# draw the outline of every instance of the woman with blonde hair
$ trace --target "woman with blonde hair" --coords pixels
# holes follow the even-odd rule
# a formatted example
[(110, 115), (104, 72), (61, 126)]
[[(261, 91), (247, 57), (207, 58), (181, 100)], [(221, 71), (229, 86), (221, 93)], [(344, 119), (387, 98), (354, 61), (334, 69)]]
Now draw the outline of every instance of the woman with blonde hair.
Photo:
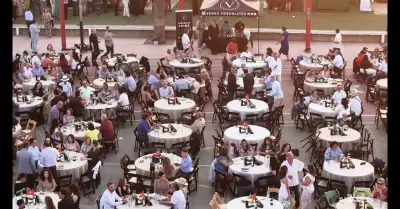
[(160, 168), (159, 172), (163, 172), (164, 173), (166, 178), (169, 179), (167, 178), (172, 178), (175, 174), (175, 169), (171, 162), (169, 158), (164, 158), (162, 163), (162, 167)]
[(201, 130), (205, 125), (205, 121), (202, 111), (201, 113), (200, 111), (196, 113), (196, 119), (192, 125), (190, 127), (194, 133), (196, 131), (201, 131)]
[(208, 69), (202, 69), (200, 72), (200, 73), (202, 80), (204, 80), (206, 88), (206, 96), (210, 98), (211, 100), (213, 97), (211, 85), (211, 79), (209, 74), (207, 70)]

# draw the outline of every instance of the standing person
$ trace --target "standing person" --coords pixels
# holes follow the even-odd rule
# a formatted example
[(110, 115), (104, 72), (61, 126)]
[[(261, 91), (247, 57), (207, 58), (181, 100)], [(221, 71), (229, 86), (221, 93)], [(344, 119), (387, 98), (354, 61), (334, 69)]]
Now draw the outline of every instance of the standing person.
[(335, 30), (336, 34), (333, 40), (333, 46), (334, 44), (333, 49), (334, 51), (339, 50), (340, 52), (342, 45), (341, 47), (342, 43), (342, 36), (340, 32), (340, 29), (337, 29)]
[(213, 19), (210, 26), (208, 26), (208, 44), (207, 44), (210, 49), (212, 54), (215, 55), (217, 54), (215, 50), (215, 46), (217, 43), (217, 41), (219, 33), (219, 27)]
[(231, 67), (231, 69), (228, 73), (227, 78), (227, 93), (228, 91), (227, 99), (228, 101), (226, 102), (232, 101), (234, 97), (234, 95), (237, 89), (237, 85), (235, 73), (236, 71), (235, 67)]
[(36, 53), (38, 52), (38, 48), (37, 46), (39, 38), (39, 33), (40, 31), (35, 20), (32, 20), (31, 25), (30, 23), (29, 29), (31, 36), (31, 41), (32, 53)]
[(33, 155), (36, 169), (38, 169), (38, 162), (40, 158), (41, 153), (40, 150), (37, 145), (37, 140), (33, 138), (32, 137), (29, 141), (30, 145), (28, 151), (32, 153)]
[(281, 54), (287, 55), (286, 56), (288, 61), (289, 59), (289, 44), (288, 35), (289, 35), (286, 29), (286, 27), (282, 27), (282, 32), (280, 41), (276, 43), (279, 44), (280, 42), (281, 46), (279, 50), (279, 58)]
[(129, 0), (122, 0), (123, 2), (123, 16), (130, 17), (129, 4), (130, 4)]
[(68, 7), (69, 3), (68, 5), (68, 0), (64, 0), (64, 16), (66, 21), (68, 17)]
[(103, 7), (103, 11), (104, 13), (108, 13), (108, 0), (102, 0)]
[(111, 0), (114, 10), (115, 16), (118, 16), (119, 2), (121, 0)]
[(299, 166), (298, 161), (294, 161), (294, 156), (292, 152), (288, 152), (286, 155), (286, 159), (281, 165), (281, 170), (283, 167), (287, 167), (287, 172), (288, 184), (290, 191), (294, 193), (294, 197), (296, 202), (295, 204), (295, 208), (299, 208), (300, 204), (299, 182), (298, 172), (300, 167)]
[(243, 79), (244, 89), (245, 94), (246, 94), (250, 97), (252, 93), (254, 84), (254, 78), (253, 74), (250, 73), (249, 74), (247, 69), (242, 70), (244, 71), (244, 75)]
[(79, 4), (80, 10), (80, 15), (82, 16), (86, 16), (87, 8), (87, 0), (79, 0), (80, 2), (80, 6)]
[(51, 29), (52, 31), (52, 17), (50, 12), (48, 8), (45, 8), (43, 14), (43, 18), (46, 34), (48, 38), (51, 38), (52, 36)]
[(111, 30), (110, 32), (110, 27), (108, 26), (106, 26), (106, 32), (104, 34), (104, 40), (106, 48), (106, 53), (102, 55), (102, 57), (104, 56), (108, 56), (108, 54), (112, 54), (111, 55), (112, 58), (114, 54), (114, 45), (113, 40), (114, 34), (112, 34)]
[(315, 173), (314, 166), (312, 165), (308, 165), (308, 173), (304, 176), (301, 184), (302, 186), (301, 203), (301, 208), (304, 209), (312, 209), (312, 199), (313, 199), (312, 195), (314, 191), (314, 183), (315, 179), (314, 174)]
[(73, 16), (78, 16), (79, 14), (79, 6), (80, 2), (77, 1), (79, 0), (72, 0), (73, 12)]
[(284, 11), (290, 13), (291, 11), (291, 6), (292, 0), (284, 0), (286, 1), (285, 4), (285, 10), (287, 11)]
[(54, 13), (55, 17), (60, 18), (60, 0), (54, 0)]
[(31, 38), (30, 26), (32, 23), (33, 19), (33, 15), (31, 11), (30, 12), (30, 8), (28, 8), (25, 12), (24, 17), (25, 15), (26, 26), (27, 24), (29, 38)]
[(26, 174), (27, 178), (27, 183), (29, 187), (30, 188), (34, 188), (35, 177), (34, 174), (36, 174), (37, 170), (35, 165), (34, 156), (28, 149), (29, 149), (29, 144), (28, 142), (24, 142), (21, 150), (17, 152), (18, 164), (18, 175), (23, 173)]
[(58, 178), (57, 169), (56, 171), (57, 159), (59, 155), (59, 154), (56, 148), (51, 147), (51, 146), (50, 142), (46, 142), (43, 144), (43, 148), (39, 161), (39, 165), (42, 165), (44, 169), (46, 169), (51, 172), (51, 173), (53, 177), (56, 181), (57, 185), (59, 185)]
[(102, 0), (93, 0), (94, 7), (94, 11), (92, 11), (96, 13), (96, 15), (100, 15), (101, 14), (101, 10)]
[(172, 186), (174, 193), (173, 191), (173, 195), (169, 198), (159, 200), (159, 203), (163, 205), (171, 206), (171, 208), (176, 209), (186, 208), (186, 201), (185, 196), (182, 190), (180, 190), (180, 188), (178, 184), (177, 183), (173, 183)]
[(124, 198), (122, 198), (116, 194), (114, 186), (114, 184), (110, 182), (111, 183), (107, 183), (107, 188), (103, 193), (100, 200), (100, 208), (103, 209), (113, 209), (117, 206), (124, 204), (126, 204), (127, 200)]
[(185, 54), (190, 50), (191, 40), (190, 42), (189, 33), (189, 28), (185, 28), (184, 32), (181, 38), (182, 44), (183, 49)]
[(17, 19), (18, 17), (17, 13), (18, 7), (18, 2), (20, 2), (16, 0), (12, 0), (12, 17), (13, 21)]
[(91, 47), (92, 53), (92, 64), (97, 67), (99, 66), (96, 60), (100, 53), (99, 44), (98, 38), (96, 33), (96, 29), (92, 29), (92, 32), (89, 37), (89, 42)]
[(196, 32), (198, 40), (198, 46), (199, 50), (203, 50), (202, 45), (203, 47), (203, 34), (206, 27), (206, 22), (203, 16), (200, 16), (200, 19), (197, 21), (196, 26)]

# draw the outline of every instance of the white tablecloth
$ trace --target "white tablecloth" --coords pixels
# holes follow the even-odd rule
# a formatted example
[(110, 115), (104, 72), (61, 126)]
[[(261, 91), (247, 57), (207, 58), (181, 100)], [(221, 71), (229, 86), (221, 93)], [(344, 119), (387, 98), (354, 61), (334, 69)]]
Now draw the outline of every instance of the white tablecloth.
[[(13, 97), (14, 102), (15, 102), (20, 105), (19, 106), (18, 110), (19, 112), (24, 111), (29, 111), (33, 108), (40, 106), (43, 104), (43, 99), (40, 97), (34, 97), (31, 103), (21, 102), (17, 102), (17, 101), (16, 97)], [(31, 100), (31, 96), (29, 95), (27, 95), (28, 99)]]
[[(44, 203), (45, 197), (46, 196), (47, 196), (51, 197), (56, 208), (57, 209), (58, 205), (58, 203), (60, 200), (57, 194), (56, 194), (52, 192), (50, 194), (50, 192), (46, 194), (44, 192), (42, 196), (39, 192), (34, 193), (38, 195), (39, 195), (40, 202), (42, 202), (41, 204), (37, 204), (33, 206), (33, 204), (31, 207), (27, 205), (26, 206), (27, 209), (31, 208), (34, 209), (44, 209), (46, 208)], [(17, 196), (14, 196), (13, 201), (13, 209), (18, 209), (17, 202), (17, 200), (21, 199), (21, 196), (15, 197)]]
[(173, 118), (176, 122), (178, 118), (180, 118), (182, 113), (185, 112), (195, 111), (196, 107), (196, 105), (194, 101), (190, 99), (184, 98), (178, 98), (181, 104), (177, 105), (168, 104), (168, 100), (166, 99), (160, 99), (154, 103), (154, 107), (156, 112), (164, 113), (169, 115), (172, 120)]
[[(377, 70), (370, 68), (366, 69), (365, 70), (367, 74), (367, 75), (376, 76), (376, 74)], [(362, 73), (363, 71), (364, 73), (364, 69), (360, 69)]]
[(204, 61), (200, 60), (202, 59), (194, 58), (192, 58), (190, 59), (194, 61), (194, 63), (183, 63), (179, 60), (176, 59), (169, 62), (170, 66), (175, 67), (177, 67), (187, 69), (198, 67), (200, 67), (200, 68), (204, 65)]
[(301, 71), (306, 72), (306, 70), (321, 70), (323, 67), (323, 65), (328, 65), (329, 69), (333, 69), (334, 66), (333, 65), (331, 62), (327, 61), (326, 60), (321, 62), (321, 64), (315, 63), (311, 63), (311, 61), (301, 60), (299, 63), (300, 70), (303, 70)]
[(340, 163), (337, 161), (329, 160), (331, 161), (324, 161), (322, 176), (325, 177), (336, 180), (344, 181), (348, 189), (350, 189), (356, 180), (357, 181), (370, 181), (374, 180), (374, 167), (369, 163), (367, 161), (365, 165), (360, 165), (361, 162), (366, 162), (364, 161), (352, 158), (352, 161), (355, 166), (355, 169), (340, 168)]
[[(62, 128), (62, 134), (64, 138), (62, 139), (67, 140), (67, 136), (71, 134), (74, 135), (75, 139), (79, 139), (83, 140), (84, 138), (84, 131), (81, 130), (77, 131), (75, 130), (75, 126), (65, 125)], [(94, 126), (96, 129), (100, 127), (101, 124), (100, 124), (96, 122), (91, 122)]]
[[(108, 59), (106, 61), (108, 65), (108, 66), (113, 67), (114, 67), (117, 61), (117, 58), (115, 57)], [(136, 62), (140, 61), (136, 58), (134, 57), (125, 57), (127, 61), (125, 61), (122, 63), (129, 64), (135, 62)]]
[[(252, 73), (253, 71), (253, 69), (260, 68), (264, 68), (266, 67), (266, 63), (263, 61), (258, 61), (254, 62), (247, 62), (245, 63), (246, 67), (247, 68), (249, 73)], [(233, 65), (236, 67), (241, 67), (241, 63), (239, 62), (237, 62), (233, 61), (232, 64)]]
[[(387, 202), (377, 199), (368, 197), (357, 197), (357, 199), (366, 199), (368, 203), (372, 205), (374, 209), (387, 209)], [(351, 209), (355, 208), (354, 198), (353, 197), (349, 197), (339, 201), (336, 206), (336, 209)]]
[[(150, 176), (150, 165), (152, 161), (152, 154), (148, 154), (148, 155), (143, 156), (135, 160), (136, 173), (140, 175)], [(182, 159), (182, 158), (176, 155), (172, 154), (163, 153), (161, 154), (163, 157), (167, 157), (170, 159), (171, 163), (175, 168), (175, 173), (177, 172), (180, 167), (173, 164), (178, 163), (180, 163)], [(157, 172), (162, 166), (161, 164), (157, 164), (156, 166), (155, 164), (155, 172)], [(143, 162), (140, 161), (144, 160), (143, 161)], [(146, 158), (147, 156), (147, 160)]]
[[(75, 180), (80, 178), (80, 175), (88, 170), (88, 160), (86, 159), (82, 160), (80, 159), (85, 157), (83, 154), (71, 151), (63, 151), (69, 156), (67, 157), (72, 160), (70, 162), (57, 162), (57, 170), (58, 176), (62, 176), (72, 174), (72, 180), (75, 181)], [(39, 162), (39, 169), (43, 169), (43, 164), (42, 166)], [(73, 156), (76, 156), (76, 161), (72, 161)], [(60, 165), (65, 167), (59, 167)]]
[(336, 141), (339, 143), (345, 143), (354, 142), (359, 140), (361, 136), (359, 132), (351, 128), (350, 128), (346, 131), (343, 132), (346, 134), (347, 134), (347, 136), (335, 135), (330, 135), (330, 131), (328, 127), (326, 127), (319, 129), (321, 132), (318, 139), (330, 142), (335, 141)]
[[(257, 199), (262, 202), (262, 203), (266, 209), (283, 209), (283, 205), (278, 201), (273, 199), (273, 205), (270, 205), (270, 198), (262, 197), (264, 196), (259, 196)], [(227, 205), (226, 209), (246, 209), (245, 203), (242, 202), (242, 200), (249, 200), (247, 196), (246, 197), (242, 197), (231, 200)]]
[[(189, 83), (189, 87), (190, 89), (193, 85), (195, 81), (195, 79), (191, 77), (186, 77), (186, 81), (187, 79)], [(174, 82), (172, 77), (169, 77), (166, 79), (169, 85), (173, 87), (175, 86), (175, 82)], [(176, 76), (175, 81), (178, 79)]]
[[(23, 87), (23, 91), (25, 92), (29, 92), (35, 85), (37, 83), (36, 78), (31, 78), (28, 82), (24, 82), (22, 83)], [(46, 75), (47, 79), (46, 81), (42, 80), (39, 82), (41, 82), (44, 89), (45, 90), (47, 90), (50, 85), (55, 85), (55, 82), (51, 79), (54, 77), (49, 76), (47, 77)]]
[(330, 80), (329, 79), (328, 83), (312, 83), (305, 81), (304, 82), (304, 89), (305, 91), (310, 93), (315, 90), (318, 89), (322, 90), (324, 91), (324, 95), (332, 95), (335, 91), (335, 87), (336, 89), (337, 84), (332, 84), (332, 81)]
[(336, 117), (337, 115), (337, 113), (330, 107), (325, 107), (325, 103), (320, 104), (314, 103), (310, 103), (308, 107), (308, 113), (314, 113), (321, 114), (323, 119), (324, 118), (327, 116), (332, 117)]
[(132, 206), (129, 207), (128, 204), (120, 205), (115, 208), (120, 209), (135, 209), (139, 208), (148, 209), (171, 209), (171, 206), (168, 206), (157, 203), (159, 202), (153, 199), (150, 199), (150, 201), (151, 201), (153, 205), (151, 206), (145, 205), (147, 206), (138, 206), (134, 205), (134, 203), (132, 200)]
[(247, 114), (259, 114), (259, 117), (261, 117), (261, 115), (269, 110), (268, 104), (260, 100), (252, 99), (251, 98), (251, 102), (256, 106), (255, 108), (251, 108), (247, 106), (241, 106), (241, 100), (233, 100), (228, 103), (227, 106), (228, 111), (231, 112), (239, 113), (240, 116), (242, 121), (244, 121)]
[[(265, 90), (265, 81), (264, 79), (255, 77), (254, 80), (254, 82), (252, 94), (254, 94), (258, 91), (262, 91)], [(238, 84), (240, 88), (244, 88), (244, 86), (243, 77), (239, 77), (241, 78), (237, 78), (236, 83), (237, 81), (237, 86)]]
[[(98, 78), (93, 81), (93, 87), (97, 89), (101, 89), (105, 81), (105, 79), (99, 78)], [(109, 90), (113, 90), (113, 89), (115, 85), (115, 84), (119, 84), (121, 85), (123, 80), (125, 79), (121, 77), (117, 79), (122, 82), (115, 82), (111, 81), (107, 82), (109, 89)]]
[(251, 134), (239, 133), (239, 126), (234, 126), (229, 128), (225, 130), (224, 135), (224, 140), (228, 140), (232, 142), (230, 143), (235, 143), (238, 148), (240, 144), (243, 139), (247, 140), (249, 144), (258, 143), (259, 148), (262, 144), (264, 140), (264, 138), (270, 136), (270, 134), (269, 130), (261, 126), (249, 125), (254, 134)]
[[(261, 156), (256, 156), (256, 159), (263, 162), (263, 164), (258, 166), (257, 165), (251, 166), (252, 165), (246, 166), (244, 164), (244, 158), (242, 157), (238, 157), (233, 159), (233, 164), (229, 166), (229, 168), (228, 172), (230, 173), (234, 173), (244, 177), (248, 180), (252, 182), (253, 185), (255, 180), (256, 181), (258, 177), (265, 176), (271, 172), (270, 165), (270, 160), (269, 156), (265, 157)], [(246, 172), (242, 171), (241, 169), (245, 167), (247, 167), (250, 169)]]
[(110, 99), (111, 104), (108, 103), (104, 104), (100, 103), (94, 104), (90, 104), (85, 107), (86, 110), (103, 110), (112, 108), (116, 108), (118, 103), (118, 102), (112, 99), (111, 101)]
[[(181, 124), (171, 124), (172, 125), (177, 129), (177, 133), (168, 133), (170, 132), (163, 133), (162, 131), (162, 127), (157, 131), (154, 130), (148, 133), (148, 137), (150, 142), (156, 142), (165, 143), (166, 147), (167, 148), (171, 148), (172, 144), (190, 140), (190, 137), (192, 133), (192, 129), (189, 127), (185, 126)], [(162, 124), (163, 126), (168, 127), (170, 124)]]
[(385, 79), (381, 79), (376, 82), (377, 87), (384, 89), (387, 89), (387, 85), (388, 83), (387, 78), (383, 78)]

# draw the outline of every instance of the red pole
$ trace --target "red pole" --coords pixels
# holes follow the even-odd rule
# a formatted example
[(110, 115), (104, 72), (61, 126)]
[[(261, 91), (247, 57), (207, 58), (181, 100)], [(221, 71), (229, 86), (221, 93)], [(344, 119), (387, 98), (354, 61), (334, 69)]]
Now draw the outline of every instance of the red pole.
[(179, 0), (179, 10), (183, 10), (184, 8), (184, 0)]
[(60, 0), (60, 8), (59, 6), (60, 12), (60, 23), (61, 39), (62, 49), (66, 49), (66, 37), (65, 26), (65, 22), (64, 5), (64, 0)]
[(306, 20), (306, 48), (310, 48), (311, 38), (311, 0), (305, 0), (306, 2), (306, 13), (307, 11)]

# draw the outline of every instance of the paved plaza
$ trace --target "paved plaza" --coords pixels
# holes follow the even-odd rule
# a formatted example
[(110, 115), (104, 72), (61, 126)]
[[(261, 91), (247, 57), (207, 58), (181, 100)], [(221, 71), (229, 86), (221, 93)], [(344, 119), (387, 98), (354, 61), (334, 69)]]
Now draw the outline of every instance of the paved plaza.
[[(103, 192), (108, 181), (117, 183), (119, 178), (121, 178), (123, 173), (120, 167), (119, 160), (126, 152), (132, 159), (137, 159), (138, 153), (133, 151), (134, 143), (133, 129), (137, 126), (136, 122), (131, 126), (127, 123), (124, 128), (121, 127), (118, 137), (121, 137), (119, 144), (120, 150), (118, 154), (110, 153), (104, 161), (104, 165), (101, 171), (102, 179), (102, 183), (98, 188), (95, 195), (82, 198), (80, 209), (96, 209), (95, 198)], [(212, 123), (212, 107), (210, 101), (206, 108), (206, 119), (205, 142), (206, 146), (201, 151), (198, 156), (200, 158), (199, 183), (198, 192), (193, 192), (190, 196), (190, 209), (206, 209), (214, 191), (208, 179), (209, 166), (213, 160), (213, 150), (214, 142), (211, 136), (215, 133), (214, 129), (218, 127), (218, 123)], [(309, 135), (307, 129), (303, 132), (296, 130), (292, 120), (291, 122), (289, 115), (293, 102), (292, 98), (293, 94), (293, 84), (288, 73), (290, 73), (289, 64), (285, 62), (283, 72), (282, 86), (284, 93), (284, 124), (282, 128), (283, 133), (281, 143), (290, 142), (293, 148), (300, 149), (300, 155), (299, 159), (309, 165), (309, 153), (305, 153), (305, 149), (301, 148), (302, 143), (299, 141)], [(121, 39), (117, 37), (114, 39), (115, 47), (115, 53), (123, 53), (121, 54), (133, 53), (148, 57), (150, 61), (151, 68), (157, 67), (156, 60), (166, 55), (167, 49), (172, 49), (175, 44), (158, 46), (144, 45), (145, 39)], [(365, 107), (363, 122), (371, 132), (372, 136), (375, 140), (374, 146), (374, 152), (375, 156), (387, 160), (387, 135), (382, 125), (381, 125), (378, 130), (374, 122), (375, 109), (373, 105), (364, 101), (365, 95), (360, 95)], [(346, 77), (352, 80), (354, 85), (360, 85), (359, 90), (365, 91), (365, 85), (359, 83), (354, 79), (351, 71), (353, 59), (364, 46), (372, 49), (379, 46), (379, 44), (344, 43), (343, 56), (349, 64), (347, 66)], [(214, 96), (217, 95), (216, 79), (220, 78), (222, 71), (221, 61), (223, 54), (212, 55), (208, 49), (201, 51), (199, 55), (203, 55), (210, 56), (213, 61), (213, 81), (212, 83)], [(29, 49), (29, 41), (28, 37), (22, 36), (13, 36), (13, 53), (20, 53), (24, 50)], [(47, 38), (43, 37), (39, 39), (39, 51), (43, 51), (50, 42), (58, 52), (61, 47), (61, 42), (60, 37)], [(332, 48), (332, 44), (324, 42), (314, 42), (311, 46), (313, 52), (317, 54), (327, 54), (328, 48)], [(290, 42), (290, 56), (295, 57), (303, 52), (304, 48), (304, 42)], [(275, 52), (279, 49), (279, 45), (272, 41), (260, 41), (260, 52), (264, 54), (267, 47), (272, 47)], [(67, 47), (72, 47), (72, 45), (79, 42), (79, 37), (67, 37)], [(42, 127), (38, 127), (37, 138), (40, 143), (44, 141), (44, 135)], [(94, 80), (94, 70), (92, 67), (89, 71), (90, 80)], [(141, 109), (135, 109), (136, 114), (136, 118), (140, 118)], [(259, 50), (255, 41), (253, 52), (255, 53)], [(102, 40), (100, 47), (105, 48)], [(90, 53), (86, 53), (82, 56), (90, 56)], [(99, 33), (99, 38), (103, 35)], [(227, 197), (228, 201), (232, 197)]]

